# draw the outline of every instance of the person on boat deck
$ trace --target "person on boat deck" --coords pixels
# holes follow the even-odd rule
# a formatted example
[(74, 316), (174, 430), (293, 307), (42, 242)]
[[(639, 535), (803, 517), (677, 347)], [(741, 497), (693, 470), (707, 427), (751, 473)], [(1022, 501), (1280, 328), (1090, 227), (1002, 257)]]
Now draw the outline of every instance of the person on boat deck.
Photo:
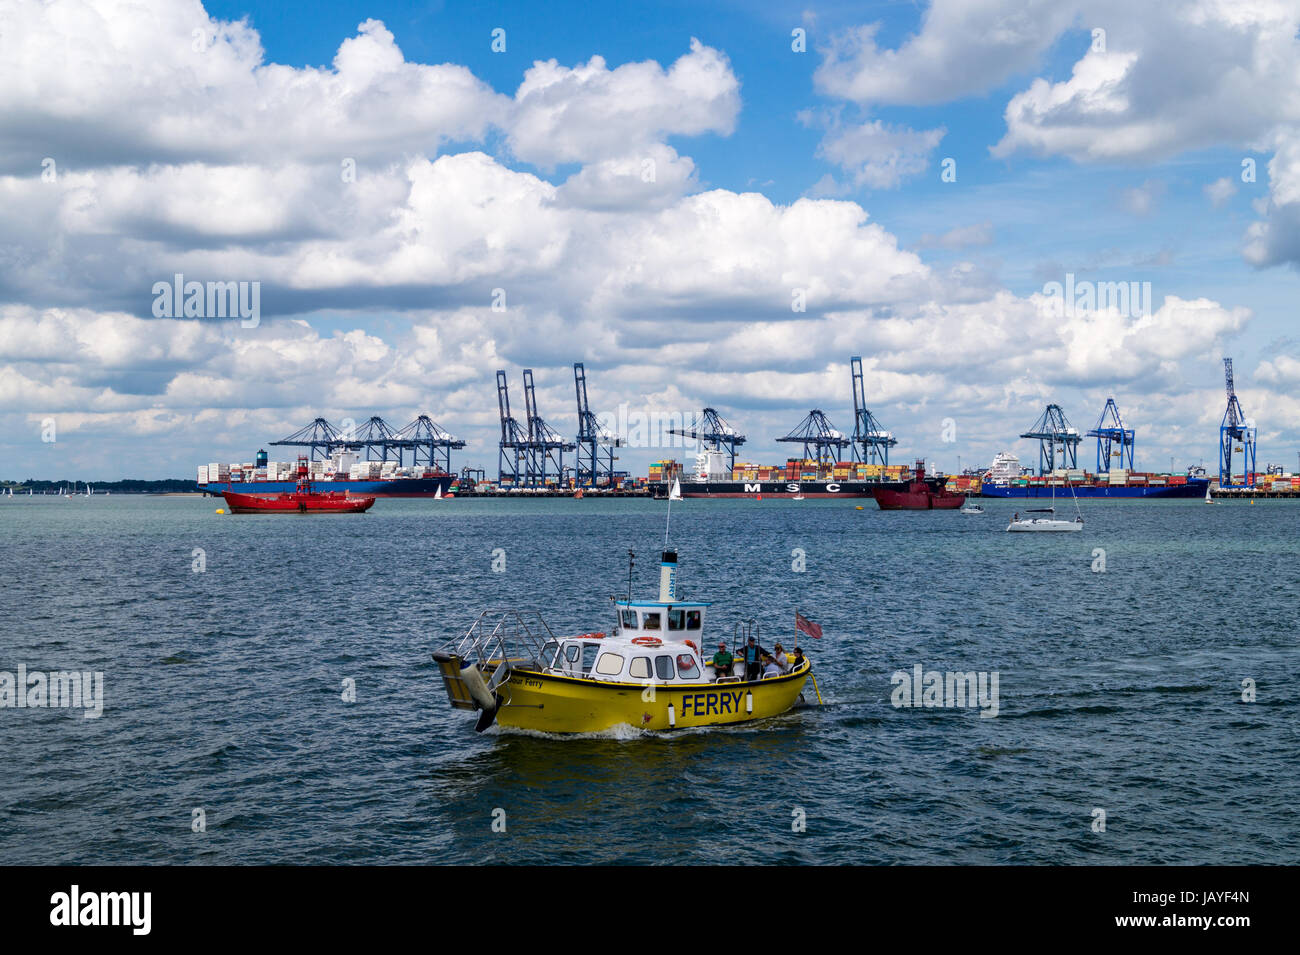
[(742, 650), (742, 658), (745, 664), (745, 680), (750, 681), (759, 679), (761, 673), (762, 657), (768, 653), (757, 644), (755, 637), (750, 636)]
[(777, 665), (781, 668), (782, 672), (789, 672), (790, 667), (789, 660), (783, 648), (782, 644), (778, 642), (774, 646), (774, 652), (773, 657)]
[(763, 660), (764, 664), (763, 677), (764, 679), (781, 676), (783, 671), (771, 655), (764, 655)]
[(794, 656), (791, 662), (791, 670), (796, 669), (802, 665), (804, 661), (803, 653), (801, 647), (797, 646), (794, 649)]
[(727, 651), (725, 642), (720, 642), (718, 651), (712, 659), (712, 663), (715, 668), (717, 678), (731, 677), (732, 669), (734, 662), (734, 657), (731, 653)]

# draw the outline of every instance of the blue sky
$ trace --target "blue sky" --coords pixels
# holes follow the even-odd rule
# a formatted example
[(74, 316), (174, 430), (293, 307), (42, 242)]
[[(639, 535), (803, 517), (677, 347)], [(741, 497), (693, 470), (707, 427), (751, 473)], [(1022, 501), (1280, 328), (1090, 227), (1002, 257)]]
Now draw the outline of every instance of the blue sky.
[[(1154, 468), (1212, 458), (1222, 401), (1222, 355), (1232, 354), (1246, 410), (1261, 426), (1261, 459), (1292, 465), (1300, 439), (1300, 348), (1292, 326), (1297, 222), (1294, 10), (1266, 3), (1228, 24), (1103, 0), (1050, 4), (453, 4), (324, 3), (304, 12), (278, 4), (149, 0), (149, 20), (108, 0), (77, 0), (57, 19), (28, 3), (15, 21), (34, 63), (43, 49), (71, 50), (65, 70), (30, 65), (0, 101), (0, 175), (10, 197), (9, 254), (0, 259), (0, 369), (2, 478), (189, 475), (194, 462), (239, 460), (314, 416), (389, 416), (398, 425), (423, 410), (472, 442), (459, 463), (495, 462), (493, 371), (533, 366), (556, 426), (571, 430), (571, 361), (587, 361), (595, 402), (671, 412), (713, 404), (750, 434), (751, 460), (784, 457), (774, 440), (817, 404), (848, 429), (847, 357), (866, 357), (873, 412), (900, 436), (899, 454), (968, 465), (1009, 446), (1053, 399), (1085, 430), (1114, 393)], [(269, 313), (259, 328), (151, 317), (148, 289), (180, 268), (212, 278), (261, 280)], [(1041, 314), (1043, 286), (1070, 273), (1091, 282), (1151, 282), (1156, 314), (1055, 323)], [(356, 154), (366, 195), (332, 194), (339, 158)], [(635, 197), (626, 170), (650, 155), (672, 172)], [(112, 23), (98, 60), (78, 67), (76, 33)], [(538, 61), (556, 61), (554, 84), (529, 99), (515, 95)], [(525, 304), (503, 318), (481, 309), (484, 292), (501, 284)], [(210, 16), (218, 43), (195, 60), (189, 30)], [(789, 287), (804, 280), (817, 292), (807, 315), (788, 313)], [(636, 472), (664, 451), (631, 449), (621, 463)], [(301, 112), (279, 113), (292, 89), (312, 91)], [(956, 446), (937, 440), (946, 417), (962, 422)], [(41, 181), (43, 158), (62, 159), (60, 180)], [(40, 442), (41, 424), (62, 422), (59, 442)], [(793, 28), (807, 30), (807, 52), (791, 51)], [(1255, 182), (1241, 181), (1242, 159), (1256, 160)], [(1093, 26), (1105, 25), (1108, 49), (1095, 50)], [(506, 52), (490, 49), (496, 27), (506, 30)], [(939, 177), (946, 158), (956, 160), (956, 181)], [(334, 60), (348, 41), (356, 54), (347, 65)], [(142, 62), (164, 79), (139, 81)]]

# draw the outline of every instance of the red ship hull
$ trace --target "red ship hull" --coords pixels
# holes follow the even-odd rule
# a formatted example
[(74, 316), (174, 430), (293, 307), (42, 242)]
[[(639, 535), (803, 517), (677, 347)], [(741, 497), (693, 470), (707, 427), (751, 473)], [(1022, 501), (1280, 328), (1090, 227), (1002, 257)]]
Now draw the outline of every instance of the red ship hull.
[(353, 497), (344, 493), (332, 492), (325, 493), (299, 492), (269, 496), (231, 492), (222, 493), (232, 513), (238, 514), (259, 513), (362, 513), (369, 509), (376, 501), (374, 496)]
[(874, 490), (873, 496), (881, 510), (909, 510), (958, 509), (965, 503), (965, 496), (948, 491), (946, 487), (933, 485), (926, 482), (923, 462), (917, 462), (914, 477), (905, 490), (882, 488)]
[(924, 490), (900, 492), (892, 491), (877, 491), (874, 496), (880, 509), (885, 510), (911, 509), (915, 510), (960, 508), (965, 500), (963, 495), (954, 494), (945, 490), (935, 491), (926, 485)]

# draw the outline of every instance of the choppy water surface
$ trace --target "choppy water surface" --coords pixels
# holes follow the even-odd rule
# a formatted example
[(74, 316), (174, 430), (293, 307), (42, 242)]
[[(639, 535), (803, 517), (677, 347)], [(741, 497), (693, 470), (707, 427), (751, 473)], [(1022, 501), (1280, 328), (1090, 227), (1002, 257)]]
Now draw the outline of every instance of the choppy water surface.
[[(714, 634), (740, 616), (759, 619), (765, 643), (788, 636), (795, 606), (826, 628), (822, 642), (805, 641), (827, 703), (748, 728), (571, 739), (472, 732), (472, 715), (449, 708), (429, 652), (490, 606), (539, 608), (557, 633), (609, 628), (609, 596), (626, 591), (626, 550), (638, 552), (637, 593), (654, 594), (665, 504), (647, 501), (380, 501), (367, 516), (216, 517), (212, 499), (110, 497), (87, 500), (16, 499), (0, 502), (0, 670), (101, 670), (107, 704), (99, 720), (62, 710), (0, 709), (0, 856), (8, 863), (375, 863), (386, 862), (1231, 863), (1300, 861), (1296, 593), (1299, 506), (1290, 503), (1100, 502), (1085, 504), (1086, 530), (1078, 535), (1006, 535), (1006, 517), (1024, 502), (985, 502), (987, 514), (881, 513), (869, 502), (687, 501), (672, 507), (684, 595), (713, 601)], [(998, 672), (1000, 714), (989, 720), (976, 709), (894, 708), (891, 673), (927, 669)], [(505, 549), (506, 572), (492, 573), (493, 549)], [(193, 809), (204, 809), (207, 832), (192, 832)], [(356, 703), (341, 700), (343, 680), (355, 680)], [(1106, 832), (1093, 832), (1095, 808), (1106, 810)], [(1255, 680), (1257, 701), (1242, 702), (1245, 679)], [(207, 570), (194, 573), (194, 548), (203, 548)], [(492, 831), (496, 809), (505, 810), (506, 833)], [(806, 572), (792, 571), (795, 548), (805, 552)], [(806, 833), (791, 832), (797, 808), (806, 816)]]

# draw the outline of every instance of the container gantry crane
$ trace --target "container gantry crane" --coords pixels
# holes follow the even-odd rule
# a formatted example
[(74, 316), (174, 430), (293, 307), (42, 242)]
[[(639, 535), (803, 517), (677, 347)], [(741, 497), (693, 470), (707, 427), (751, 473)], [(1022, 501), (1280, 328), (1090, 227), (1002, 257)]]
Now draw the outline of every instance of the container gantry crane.
[(528, 439), (527, 470), (525, 477), (525, 484), (532, 487), (544, 487), (552, 465), (557, 483), (564, 480), (564, 452), (576, 450), (576, 444), (567, 441), (540, 417), (536, 400), (533, 373), (531, 369), (524, 369), (523, 373), (528, 427)]
[(1126, 429), (1114, 398), (1110, 397), (1104, 407), (1096, 427), (1088, 432), (1087, 436), (1097, 438), (1096, 474), (1105, 474), (1111, 470), (1112, 458), (1119, 458), (1118, 467), (1129, 470), (1134, 470), (1134, 455), (1135, 433), (1133, 429)]
[[(1248, 424), (1235, 391), (1232, 358), (1224, 358), (1227, 405), (1221, 424), (1219, 443), (1219, 482), (1221, 487), (1253, 487), (1256, 468), (1256, 449), (1257, 429)], [(1233, 453), (1242, 454), (1241, 484), (1233, 483)]]
[(413, 465), (417, 467), (422, 465), (448, 473), (453, 473), (451, 466), (451, 450), (465, 448), (466, 442), (445, 431), (427, 415), (421, 415), (395, 434), (392, 444), (398, 449), (400, 462), (405, 449), (412, 451)]
[(614, 471), (615, 449), (622, 446), (622, 441), (602, 426), (595, 414), (590, 411), (584, 364), (580, 362), (574, 364), (575, 387), (578, 416), (578, 429), (574, 473), (576, 486), (593, 488), (605, 483), (612, 487), (614, 483)]
[(501, 439), (499, 447), (499, 483), (519, 486), (524, 481), (527, 470), (527, 460), (530, 445), (527, 429), (512, 416), (509, 401), (507, 377), (504, 370), (498, 370), (496, 374), (501, 431)]
[(802, 444), (803, 458), (815, 460), (820, 471), (838, 462), (842, 456), (840, 452), (853, 443), (841, 432), (834, 428), (820, 409), (813, 409), (790, 433), (775, 440), (779, 442)]
[(669, 429), (669, 433), (691, 438), (702, 442), (705, 450), (728, 453), (729, 458), (728, 471), (734, 470), (736, 448), (746, 443), (747, 438), (719, 416), (715, 409), (706, 406), (695, 428)]
[(894, 434), (884, 429), (867, 408), (861, 357), (851, 357), (851, 371), (853, 387), (855, 424), (852, 440), (853, 460), (859, 463), (889, 465), (889, 449), (897, 444)]
[(1077, 429), (1071, 426), (1059, 405), (1050, 403), (1030, 431), (1020, 434), (1021, 438), (1039, 439), (1040, 447), (1039, 476), (1045, 475), (1059, 467), (1077, 469), (1077, 450), (1082, 438)]

